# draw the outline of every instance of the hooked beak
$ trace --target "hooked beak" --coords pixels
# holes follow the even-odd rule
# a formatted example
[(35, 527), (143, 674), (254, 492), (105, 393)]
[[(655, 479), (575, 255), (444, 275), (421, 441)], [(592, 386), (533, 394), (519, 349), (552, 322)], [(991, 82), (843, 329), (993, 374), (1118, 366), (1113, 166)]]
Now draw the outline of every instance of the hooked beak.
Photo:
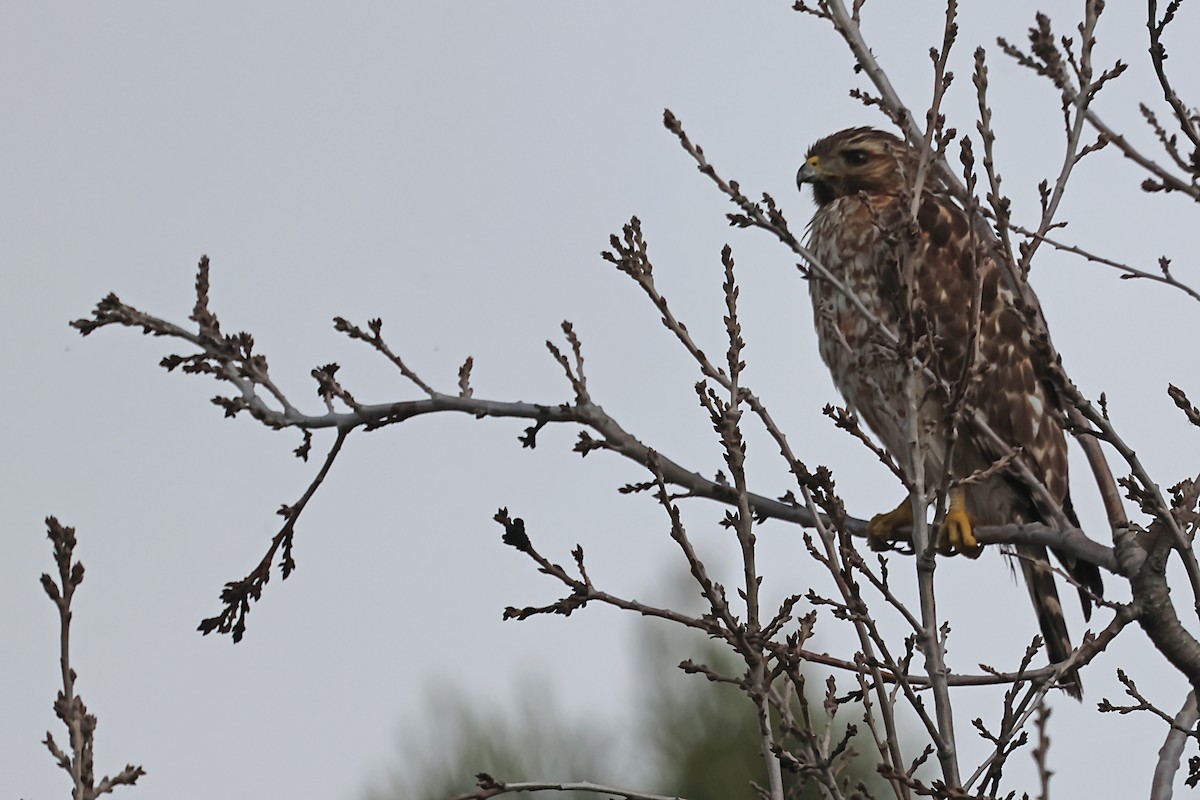
[(813, 182), (819, 178), (823, 173), (820, 168), (819, 157), (814, 155), (807, 159), (806, 163), (800, 168), (797, 174), (797, 184), (798, 188), (802, 188), (804, 184)]

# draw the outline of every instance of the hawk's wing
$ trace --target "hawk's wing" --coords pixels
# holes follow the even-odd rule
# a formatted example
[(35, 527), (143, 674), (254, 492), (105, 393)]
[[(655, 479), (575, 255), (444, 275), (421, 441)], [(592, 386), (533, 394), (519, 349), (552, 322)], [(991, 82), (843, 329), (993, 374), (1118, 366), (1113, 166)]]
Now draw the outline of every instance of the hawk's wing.
[[(1041, 319), (1037, 309), (1022, 313), (990, 249), (992, 241), (977, 241), (964, 211), (947, 198), (930, 195), (923, 200), (918, 217), (923, 242), (918, 254), (919, 286), (932, 328), (934, 353), (943, 378), (952, 383), (961, 377), (975, 346), (981, 368), (966, 389), (966, 401), (1004, 442), (1021, 451), (1020, 455), (1074, 524), (1078, 525), (1070, 499), (1062, 403), (1052, 384), (1042, 376), (1032, 320)], [(1016, 550), (1052, 661), (1060, 661), (1070, 653), (1070, 641), (1046, 551), (1043, 546), (1019, 545)], [(1017, 478), (1006, 476), (971, 488), (970, 508), (982, 521), (996, 524), (1039, 521), (1052, 524), (1053, 517)], [(953, 454), (959, 465), (954, 476), (960, 478), (1004, 455), (991, 439), (971, 434), (969, 423)], [(1078, 581), (1085, 616), (1090, 616), (1090, 593), (1103, 591), (1098, 567), (1055, 551), (1067, 572)], [(978, 330), (972, 344), (972, 315), (978, 314)]]

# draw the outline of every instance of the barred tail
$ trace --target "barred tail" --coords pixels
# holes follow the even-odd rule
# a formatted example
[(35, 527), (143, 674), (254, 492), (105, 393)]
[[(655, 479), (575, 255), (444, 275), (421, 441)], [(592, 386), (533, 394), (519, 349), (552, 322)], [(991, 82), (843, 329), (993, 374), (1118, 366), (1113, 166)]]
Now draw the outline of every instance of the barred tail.
[[(1073, 650), (1054, 576), (1051, 570), (1047, 550), (1043, 545), (1016, 545), (1016, 553), (1035, 609), (1050, 661), (1056, 663), (1065, 660)], [(1072, 669), (1060, 678), (1060, 686), (1075, 699), (1082, 700), (1082, 685), (1077, 670)]]

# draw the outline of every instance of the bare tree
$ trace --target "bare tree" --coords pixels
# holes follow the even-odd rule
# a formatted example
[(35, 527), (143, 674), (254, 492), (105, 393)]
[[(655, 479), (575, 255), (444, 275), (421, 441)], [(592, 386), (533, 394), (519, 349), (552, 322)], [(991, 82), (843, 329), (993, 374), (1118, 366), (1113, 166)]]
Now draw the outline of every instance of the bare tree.
[[(687, 661), (681, 670), (740, 687), (755, 710), (767, 782), (757, 792), (772, 800), (787, 797), (783, 773), (792, 772), (830, 798), (869, 796), (869, 789), (846, 778), (856, 726), (835, 726), (855, 714), (872, 744), (871, 757), (895, 797), (988, 798), (1022, 794), (1004, 778), (1010, 756), (1029, 743), (1045, 798), (1051, 774), (1048, 693), (1136, 623), (1172, 667), (1200, 688), (1200, 643), (1185, 625), (1200, 621), (1200, 567), (1192, 543), (1199, 519), (1200, 475), (1162, 491), (1109, 416), (1104, 397), (1089, 399), (1071, 381), (1045, 333), (1041, 310), (1027, 280), (1043, 245), (1119, 270), (1125, 278), (1157, 281), (1199, 300), (1200, 294), (1176, 279), (1165, 256), (1156, 269), (1128, 265), (1061, 238), (1060, 206), (1078, 162), (1120, 153), (1145, 171), (1145, 192), (1174, 193), (1200, 203), (1200, 116), (1179, 97), (1170, 78), (1164, 41), (1181, 3), (1147, 3), (1149, 58), (1167, 109), (1141, 108), (1163, 151), (1158, 161), (1140, 151), (1096, 112), (1095, 99), (1126, 67), (1119, 61), (1106, 69), (1092, 63), (1103, 0), (1086, 1), (1072, 37), (1056, 36), (1049, 17), (1038, 14), (1023, 45), (999, 39), (996, 51), (979, 46), (971, 59), (978, 111), (973, 134), (960, 134), (941, 111), (958, 40), (957, 2), (948, 2), (939, 45), (931, 50), (934, 83), (925, 113), (917, 113), (898, 95), (861, 32), (862, 1), (820, 0), (794, 5), (841, 36), (874, 89), (851, 94), (883, 114), (921, 156), (912, 191), (914, 220), (922, 190), (936, 183), (954, 195), (999, 263), (1039, 346), (1046, 377), (1069, 406), (1064, 423), (1083, 448), (1108, 514), (1109, 532), (1080, 530), (1059, 507), (1051, 524), (986, 526), (974, 531), (982, 544), (1039, 544), (1095, 565), (1129, 587), (1130, 603), (1095, 598), (1107, 616), (1098, 633), (1088, 634), (1064, 660), (1035, 667), (1042, 644), (1038, 638), (1009, 664), (969, 674), (950, 673), (943, 659), (950, 630), (936, 612), (937, 562), (928, 517), (946, 498), (947, 476), (915, 476), (897, 466), (921, 460), (881, 449), (842, 408), (826, 410), (853, 443), (871, 448), (912, 490), (914, 524), (900, 542), (916, 559), (866, 555), (861, 548), (869, 523), (846, 512), (829, 471), (796, 452), (766, 405), (747, 383), (733, 249), (722, 250), (725, 348), (717, 359), (704, 352), (657, 287), (645, 231), (636, 216), (611, 241), (602, 258), (632, 281), (697, 368), (696, 396), (721, 445), (724, 467), (709, 478), (650, 447), (597, 404), (587, 378), (583, 343), (569, 321), (547, 348), (567, 379), (568, 397), (539, 403), (509, 402), (476, 396), (470, 357), (459, 368), (457, 386), (434, 388), (386, 342), (381, 319), (359, 324), (337, 317), (335, 329), (373, 350), (413, 385), (419, 398), (364, 405), (339, 381), (337, 363), (311, 370), (324, 410), (306, 412), (278, 387), (249, 333), (225, 334), (209, 301), (210, 262), (201, 258), (190, 325), (179, 325), (106, 296), (90, 317), (71, 323), (84, 335), (113, 324), (176, 340), (187, 350), (163, 359), (162, 367), (212, 377), (228, 390), (212, 400), (230, 417), (245, 413), (269, 427), (301, 432), (295, 455), (307, 461), (322, 429), (332, 438), (308, 487), (278, 512), (284, 520), (257, 565), (224, 587), (218, 612), (200, 623), (201, 632), (246, 636), (248, 616), (275, 572), (286, 579), (295, 567), (292, 548), (299, 518), (335, 463), (347, 438), (438, 412), (528, 420), (521, 446), (533, 448), (546, 425), (567, 423), (581, 428), (574, 452), (611, 451), (645, 468), (645, 479), (622, 490), (651, 495), (707, 606), (699, 616), (610, 593), (588, 571), (582, 546), (568, 560), (540, 551), (521, 517), (502, 508), (495, 515), (505, 543), (529, 557), (540, 573), (563, 586), (563, 597), (550, 605), (507, 609), (504, 616), (517, 621), (544, 614), (569, 615), (589, 604), (604, 604), (671, 622), (725, 643), (739, 658), (733, 675)], [(1019, 225), (1004, 194), (989, 101), (989, 51), (1035, 72), (1061, 100), (1064, 133), (1060, 172), (1038, 186), (1041, 214)], [(754, 200), (737, 182), (723, 177), (669, 110), (663, 121), (704, 176), (733, 203), (730, 224), (767, 233), (806, 275), (841, 285), (838, 275), (815, 256), (769, 194)], [(836, 591), (821, 593), (793, 572), (794, 592), (776, 608), (763, 604), (756, 525), (768, 518), (802, 526), (808, 554)], [(1121, 672), (1130, 704), (1100, 703), (1100, 711), (1147, 712), (1163, 720), (1167, 731), (1149, 796), (1168, 798), (1187, 739), (1198, 739), (1195, 692), (1177, 700), (1178, 713), (1164, 711)], [(742, 569), (733, 592), (714, 580), (686, 530), (680, 508), (701, 499), (725, 505), (723, 525), (738, 544)], [(756, 493), (747, 478), (745, 430), (757, 425), (774, 443), (794, 487), (781, 498)], [(519, 782), (480, 774), (477, 790), (459, 800), (478, 800), (518, 792), (568, 789), (638, 800), (658, 797), (638, 789), (564, 782), (554, 775)], [(1005, 686), (994, 724), (962, 719), (954, 702), (963, 686)], [(817, 624), (850, 626), (858, 646), (851, 652), (828, 655), (809, 646)], [(1038, 492), (1041, 482), (1018, 457), (1005, 457), (991, 466)], [(1170, 594), (1165, 569), (1176, 558), (1186, 574), (1191, 601), (1181, 607)], [(911, 610), (893, 589), (915, 563), (921, 608)], [(989, 745), (986, 757), (964, 764), (959, 744), (971, 729)], [(1180, 388), (1167, 389), (1187, 421), (1200, 426), (1200, 412)], [(815, 699), (804, 670), (815, 664), (835, 672)], [(1119, 479), (1111, 474), (1101, 442), (1120, 458)], [(1189, 785), (1200, 781), (1200, 755), (1190, 760)], [(897, 333), (880, 324), (879, 333), (902, 351)], [(986, 432), (986, 423), (964, 408), (966, 423)], [(902, 733), (904, 714), (918, 721), (918, 732)], [(1138, 512), (1129, 518), (1121, 491)]]

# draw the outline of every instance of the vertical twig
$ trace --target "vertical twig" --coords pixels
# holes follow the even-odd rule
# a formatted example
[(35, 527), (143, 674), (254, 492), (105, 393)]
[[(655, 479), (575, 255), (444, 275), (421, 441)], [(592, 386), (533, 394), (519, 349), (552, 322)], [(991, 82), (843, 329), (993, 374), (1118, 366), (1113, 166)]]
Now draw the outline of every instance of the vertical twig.
[(746, 448), (740, 427), (743, 398), (740, 380), (745, 363), (741, 358), (744, 345), (737, 313), (738, 288), (734, 274), (734, 261), (730, 248), (727, 244), (722, 251), (725, 280), (723, 285), (727, 311), (725, 319), (727, 337), (728, 401), (720, 410), (720, 432), (737, 499), (735, 527), (743, 562), (743, 593), (747, 609), (745, 656), (748, 664), (750, 681), (750, 694), (756, 705), (761, 752), (768, 777), (771, 800), (784, 800), (780, 762), (773, 751), (774, 740), (769, 710), (770, 681), (760, 635), (762, 630), (759, 599), (760, 578), (756, 563), (754, 523), (745, 471)]
[(84, 568), (81, 562), (74, 560), (75, 528), (62, 526), (55, 517), (49, 517), (46, 521), (58, 571), (58, 583), (48, 573), (41, 576), (42, 587), (58, 609), (60, 628), (60, 667), (62, 687), (54, 703), (55, 714), (68, 729), (70, 753), (65, 752), (58, 746), (51, 733), (47, 732), (44, 743), (61, 768), (71, 776), (73, 800), (90, 800), (110, 792), (118, 785), (133, 785), (146, 771), (140, 766), (128, 765), (114, 777), (105, 776), (96, 782), (94, 770), (94, 736), (98, 719), (88, 711), (82, 699), (76, 692), (76, 671), (71, 667), (70, 648), (70, 627), (73, 613), (71, 608), (75, 592), (84, 579)]
[(1052, 711), (1043, 704), (1038, 704), (1035, 723), (1037, 734), (1037, 744), (1033, 752), (1033, 756), (1038, 774), (1041, 791), (1039, 800), (1050, 800), (1050, 791), (1049, 786), (1052, 773), (1049, 767), (1048, 758), (1050, 743), (1048, 731), (1048, 721)]
[(921, 141), (917, 170), (913, 183), (913, 194), (910, 205), (910, 218), (916, 220), (930, 165), (933, 163), (933, 146), (936, 139), (941, 145), (940, 136), (945, 119), (940, 110), (943, 98), (953, 79), (953, 74), (946, 69), (950, 52), (957, 36), (956, 14), (957, 10), (957, 0), (948, 0), (945, 15), (945, 25), (941, 50), (931, 48), (930, 55), (934, 65), (934, 80), (931, 103), (926, 113), (926, 128)]
[[(1148, 0), (1147, 23), (1150, 39), (1149, 54), (1166, 102), (1170, 105), (1180, 129), (1196, 151), (1200, 151), (1200, 130), (1197, 126), (1197, 117), (1186, 106), (1175, 91), (1165, 71), (1166, 50), (1161, 38), (1166, 28), (1173, 20), (1180, 2), (1169, 2), (1167, 11), (1162, 20), (1158, 20), (1157, 0)], [(1194, 162), (1188, 169), (1195, 174), (1200, 171), (1200, 166)]]
[[(1104, 4), (1095, 0), (1089, 0), (1085, 4), (1085, 17), (1080, 29), (1080, 53), (1076, 68), (1079, 85), (1074, 104), (1064, 103), (1064, 113), (1069, 108), (1074, 110), (1067, 124), (1067, 136), (1062, 165), (1058, 176), (1048, 195), (1043, 193), (1042, 215), (1037, 230), (1038, 237), (1046, 235), (1053, 225), (1058, 208), (1065, 193), (1067, 184), (1074, 167), (1080, 157), (1080, 145), (1086, 124), (1085, 112), (1098, 87), (1093, 82), (1092, 54), (1095, 43), (1095, 29)], [(1033, 256), (1041, 244), (1041, 239), (1035, 238), (1020, 248), (1021, 254), (1017, 267), (1021, 279), (1028, 275)], [(1058, 79), (1064, 85), (1070, 85), (1064, 67), (1060, 61), (1057, 68), (1064, 72)], [(1048, 23), (1045, 29), (1048, 37)]]

